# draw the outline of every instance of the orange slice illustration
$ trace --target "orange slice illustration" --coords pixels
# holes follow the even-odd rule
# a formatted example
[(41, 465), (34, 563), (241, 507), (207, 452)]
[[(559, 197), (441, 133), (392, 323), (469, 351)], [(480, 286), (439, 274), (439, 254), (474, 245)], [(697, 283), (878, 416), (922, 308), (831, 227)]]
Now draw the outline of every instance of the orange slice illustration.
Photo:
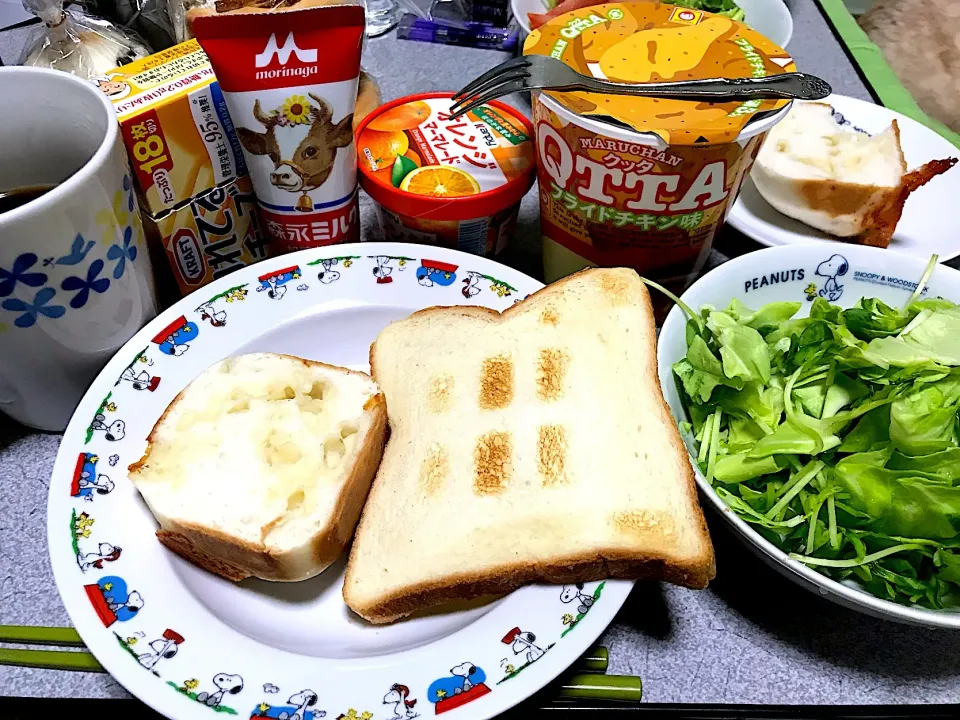
[(449, 167), (428, 166), (416, 169), (405, 177), (400, 186), (401, 190), (415, 194), (433, 197), (450, 198), (463, 197), (480, 194), (480, 187), (476, 180), (468, 173), (457, 168)]

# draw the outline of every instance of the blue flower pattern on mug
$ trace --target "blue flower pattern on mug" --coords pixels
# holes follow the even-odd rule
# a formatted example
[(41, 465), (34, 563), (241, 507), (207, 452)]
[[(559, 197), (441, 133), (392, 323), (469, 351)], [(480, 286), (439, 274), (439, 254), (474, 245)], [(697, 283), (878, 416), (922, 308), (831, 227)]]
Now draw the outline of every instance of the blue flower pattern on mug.
[(95, 244), (93, 241), (85, 241), (83, 235), (78, 233), (72, 244), (70, 253), (54, 260), (49, 264), (60, 265), (76, 265), (83, 261)]
[(65, 308), (60, 305), (49, 305), (50, 300), (56, 295), (56, 289), (46, 287), (36, 292), (32, 304), (16, 298), (9, 298), (3, 301), (2, 306), (5, 310), (17, 313), (23, 313), (13, 322), (17, 327), (24, 328), (32, 327), (36, 322), (39, 315), (51, 318), (60, 318), (65, 312)]
[[(19, 255), (10, 268), (0, 267), (0, 298), (8, 298), (0, 303), (0, 309), (16, 314), (13, 325), (20, 328), (34, 327), (40, 317), (56, 319), (63, 316), (67, 310), (63, 305), (51, 303), (58, 291), (53, 287), (44, 287), (49, 279), (46, 273), (31, 270), (39, 262), (36, 254), (28, 252)], [(136, 207), (132, 178), (125, 174), (122, 181), (122, 191), (117, 191), (112, 208), (104, 208), (97, 213), (97, 222), (104, 222), (101, 217), (108, 213), (113, 219), (108, 224), (115, 228), (118, 219), (124, 227), (121, 244), (113, 241), (107, 251), (107, 259), (114, 262), (112, 273), (114, 279), (120, 279), (126, 271), (128, 262), (134, 262), (139, 254), (134, 238), (134, 226), (137, 222)], [(68, 304), (78, 310), (89, 302), (91, 292), (102, 294), (108, 290), (111, 282), (109, 278), (100, 276), (105, 266), (104, 260), (96, 259), (88, 267), (85, 274), (70, 275), (61, 282), (61, 290), (75, 293)], [(81, 264), (96, 244), (77, 233), (66, 255), (44, 259), (43, 266), (72, 266)], [(42, 288), (35, 293), (32, 301), (10, 296), (17, 291), (24, 292), (29, 288)], [(10, 327), (0, 321), (0, 333)]]
[(104, 268), (104, 261), (97, 259), (88, 267), (85, 279), (75, 276), (69, 276), (61, 284), (62, 290), (77, 291), (69, 304), (74, 308), (82, 308), (88, 301), (90, 292), (94, 291), (102, 294), (109, 288), (110, 280), (106, 278), (96, 278)]
[(41, 272), (27, 272), (36, 264), (38, 257), (33, 253), (23, 253), (16, 258), (10, 271), (0, 267), (0, 297), (7, 297), (13, 293), (18, 283), (31, 287), (41, 287), (47, 280), (47, 275)]
[(124, 231), (123, 236), (123, 243), (122, 247), (116, 244), (110, 246), (107, 252), (108, 259), (117, 261), (112, 274), (115, 279), (120, 279), (124, 273), (127, 260), (133, 262), (136, 258), (138, 250), (136, 246), (132, 245), (133, 227), (128, 225)]

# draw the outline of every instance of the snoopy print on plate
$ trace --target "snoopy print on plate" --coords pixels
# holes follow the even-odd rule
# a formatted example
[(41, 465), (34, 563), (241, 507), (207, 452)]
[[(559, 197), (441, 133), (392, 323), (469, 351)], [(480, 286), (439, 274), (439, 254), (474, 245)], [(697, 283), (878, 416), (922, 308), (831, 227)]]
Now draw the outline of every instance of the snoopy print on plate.
[(479, 305), (502, 311), (542, 287), (517, 271), (482, 258), (441, 248), (383, 242), (307, 249), (239, 270), (187, 296), (147, 325), (109, 362), (81, 402), (63, 438), (51, 482), (48, 509), (48, 539), (57, 586), (75, 627), (102, 665), (134, 695), (167, 717), (208, 719), (217, 715), (276, 720), (406, 720), (443, 714), (455, 720), (481, 720), (498, 715), (543, 687), (582, 655), (614, 617), (633, 585), (626, 581), (608, 581), (565, 586), (528, 586), (495, 601), (482, 599), (384, 626), (371, 626), (347, 609), (341, 595), (345, 556), (316, 578), (300, 583), (272, 583), (251, 579), (236, 584), (205, 572), (166, 550), (154, 537), (157, 524), (128, 478), (127, 467), (141, 457), (151, 428), (177, 394), (207, 367), (227, 356), (259, 351), (286, 353), (367, 371), (369, 346), (386, 324), (434, 305)]

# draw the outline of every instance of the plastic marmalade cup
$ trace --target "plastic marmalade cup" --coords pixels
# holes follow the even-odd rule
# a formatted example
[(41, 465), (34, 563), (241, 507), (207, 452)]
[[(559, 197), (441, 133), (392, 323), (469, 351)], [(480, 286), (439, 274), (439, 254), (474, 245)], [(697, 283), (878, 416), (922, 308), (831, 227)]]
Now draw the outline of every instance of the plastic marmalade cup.
[(401, 98), (387, 104), (367, 116), (356, 131), (360, 185), (376, 202), (380, 224), (385, 240), (443, 246), (481, 255), (493, 256), (504, 250), (515, 225), (520, 202), (535, 180), (533, 130), (530, 121), (504, 103), (490, 102), (453, 121), (448, 117), (452, 93), (426, 93)]
[[(548, 283), (587, 266), (627, 266), (679, 293), (695, 278), (708, 255), (714, 237), (735, 200), (769, 129), (787, 114), (790, 102), (782, 100), (716, 103), (571, 92), (537, 94), (534, 104), (545, 278)], [(718, 77), (762, 77), (796, 70), (792, 58), (782, 49), (744, 25), (718, 15), (659, 3), (614, 3), (582, 8), (557, 17), (529, 35), (523, 53), (553, 56), (587, 75), (623, 82), (648, 82)]]

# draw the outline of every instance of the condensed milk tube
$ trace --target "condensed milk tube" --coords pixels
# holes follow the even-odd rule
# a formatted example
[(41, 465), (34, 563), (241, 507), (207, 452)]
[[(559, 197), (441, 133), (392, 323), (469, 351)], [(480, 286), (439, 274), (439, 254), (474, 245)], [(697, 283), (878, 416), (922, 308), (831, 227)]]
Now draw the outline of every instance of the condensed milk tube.
[(353, 135), (353, 114), (357, 95), (365, 11), (358, 5), (331, 5), (290, 11), (209, 15), (196, 18), (191, 28), (213, 65), (241, 145), (271, 244), (276, 253), (359, 240), (356, 154)]

